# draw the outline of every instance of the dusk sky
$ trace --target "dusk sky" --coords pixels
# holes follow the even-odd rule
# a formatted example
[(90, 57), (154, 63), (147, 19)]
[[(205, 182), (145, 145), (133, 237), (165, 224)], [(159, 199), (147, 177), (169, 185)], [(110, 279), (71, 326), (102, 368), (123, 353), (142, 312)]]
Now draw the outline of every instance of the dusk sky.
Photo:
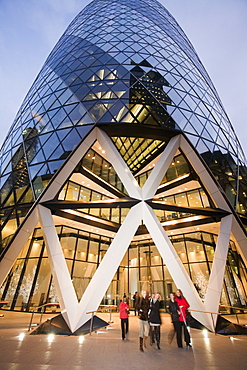
[[(161, 0), (160, 2), (165, 6), (178, 22), (194, 46), (198, 55), (211, 78), (218, 92), (223, 104), (245, 152), (247, 155), (247, 132), (245, 118), (247, 114), (247, 104), (246, 100), (247, 92), (247, 48), (246, 44), (247, 36), (247, 0)], [(52, 49), (71, 21), (90, 1), (76, 0), (0, 0), (0, 96), (1, 102), (0, 106), (1, 126), (0, 146), (1, 146), (24, 98)]]

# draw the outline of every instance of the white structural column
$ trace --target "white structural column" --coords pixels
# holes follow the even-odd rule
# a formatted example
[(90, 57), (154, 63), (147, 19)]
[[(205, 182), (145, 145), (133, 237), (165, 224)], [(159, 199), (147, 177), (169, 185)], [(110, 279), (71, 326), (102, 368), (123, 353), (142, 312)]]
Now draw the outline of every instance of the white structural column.
[(162, 180), (166, 173), (179, 147), (180, 141), (180, 136), (182, 135), (177, 135), (179, 136), (174, 137), (170, 140), (162, 154), (160, 156), (154, 168), (145, 183), (143, 187), (142, 192), (143, 199), (147, 200), (153, 198), (154, 195), (160, 185)]
[(40, 205), (38, 205), (40, 221), (44, 237), (48, 255), (54, 280), (57, 295), (58, 295), (62, 314), (67, 324), (72, 332), (74, 328), (75, 314), (78, 305), (78, 301), (75, 292), (69, 273), (62, 249), (58, 237), (57, 233), (50, 210)]
[(169, 238), (150, 206), (146, 204), (143, 204), (143, 220), (153, 240), (177, 287), (178, 288), (182, 289), (183, 292), (191, 307), (191, 309), (196, 310), (193, 315), (196, 319), (204, 325), (211, 330), (213, 330), (212, 321), (210, 315), (201, 312), (206, 310), (205, 309), (203, 304), (183, 264)]
[(85, 291), (79, 305), (76, 316), (76, 324), (74, 330), (76, 330), (89, 320), (90, 316), (86, 313), (97, 309), (117, 270), (129, 246), (142, 219), (141, 204), (138, 204), (130, 209), (123, 223), (119, 229), (116, 235), (94, 275), (91, 281)]
[(136, 180), (132, 174), (129, 168), (121, 156), (113, 143), (106, 133), (101, 130), (97, 127), (97, 139), (100, 144), (105, 151), (106, 156), (113, 166), (118, 175), (125, 187), (130, 197), (138, 199), (142, 199), (141, 194), (141, 190)]
[(38, 213), (35, 207), (30, 213), (28, 218), (22, 224), (19, 231), (15, 236), (10, 248), (7, 251), (0, 263), (0, 287), (10, 270), (16, 260), (18, 256), (28, 239), (31, 235), (38, 222)]
[(39, 205), (40, 222), (42, 227), (49, 258), (51, 265), (52, 273), (54, 277), (55, 285), (58, 296), (62, 314), (71, 331), (74, 332), (92, 317), (86, 313), (97, 310), (100, 303), (121, 261), (124, 256), (137, 229), (140, 224), (142, 216), (140, 206), (142, 205), (138, 204), (132, 207), (126, 217), (124, 222), (118, 231), (115, 237), (82, 297), (80, 304), (78, 302), (72, 282), (69, 273), (53, 220), (50, 211), (44, 207)]
[[(64, 183), (68, 178), (80, 161), (87, 151), (93, 144), (96, 140), (96, 128), (94, 128), (89, 134), (82, 142), (77, 148), (72, 155), (63, 166), (61, 170), (57, 171), (50, 182), (47, 187), (36, 202), (36, 204), (46, 201), (52, 200), (61, 188)], [(38, 211), (37, 207), (34, 207), (16, 233), (13, 240), (9, 246), (7, 251), (3, 258), (0, 262), (0, 287), (17, 258), (19, 254), (24, 246), (26, 242), (33, 232), (39, 220)]]
[[(230, 237), (232, 225), (232, 220), (233, 216), (230, 215), (225, 217), (221, 220), (220, 231), (218, 236), (214, 258), (207, 291), (204, 303), (206, 311), (213, 312), (218, 312), (223, 283), (224, 276), (225, 272), (226, 261), (228, 252)], [(216, 325), (217, 315), (213, 315), (214, 325)]]

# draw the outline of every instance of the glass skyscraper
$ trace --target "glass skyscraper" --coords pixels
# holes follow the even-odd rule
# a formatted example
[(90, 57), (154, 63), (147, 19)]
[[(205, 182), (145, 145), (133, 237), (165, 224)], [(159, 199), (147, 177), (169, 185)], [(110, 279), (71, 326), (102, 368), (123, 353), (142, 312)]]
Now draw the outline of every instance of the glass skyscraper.
[(246, 307), (247, 277), (246, 273), (247, 179), (246, 162), (242, 149), (213, 84), (190, 42), (171, 14), (157, 0), (94, 0), (75, 17), (52, 51), (30, 89), (19, 110), (1, 149), (1, 223), (0, 288), (1, 298), (9, 309), (27, 311), (48, 302), (59, 302), (65, 319), (73, 333), (90, 318), (86, 313), (97, 309), (100, 304), (118, 304), (124, 293), (131, 297), (135, 291), (161, 292), (165, 305), (171, 291), (181, 288), (191, 304), (193, 315), (209, 329), (213, 329), (217, 317), (202, 312), (223, 312), (232, 312), (233, 307)]

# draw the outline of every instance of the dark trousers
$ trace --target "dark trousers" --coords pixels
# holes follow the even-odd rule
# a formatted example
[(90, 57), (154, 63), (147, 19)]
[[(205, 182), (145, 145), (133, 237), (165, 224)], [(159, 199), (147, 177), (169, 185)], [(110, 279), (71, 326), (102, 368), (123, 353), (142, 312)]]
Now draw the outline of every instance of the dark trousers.
[(154, 344), (154, 340), (155, 338), (158, 344), (160, 341), (160, 326), (151, 326), (150, 324), (150, 330), (152, 341)]
[(173, 322), (174, 328), (176, 335), (177, 343), (178, 347), (182, 347), (182, 323), (178, 320)]
[(134, 308), (134, 312), (135, 316), (138, 315), (139, 315), (139, 310), (135, 305)]
[[(190, 344), (190, 335), (187, 328), (186, 324), (184, 322), (180, 322), (180, 327), (179, 332), (177, 337), (178, 342), (178, 346), (182, 348), (182, 329), (184, 333), (184, 340), (188, 346), (189, 342)], [(180, 343), (181, 345), (179, 345)]]
[(123, 318), (125, 319), (121, 319), (121, 325), (122, 335), (122, 339), (125, 339), (125, 336), (128, 332), (128, 318)]

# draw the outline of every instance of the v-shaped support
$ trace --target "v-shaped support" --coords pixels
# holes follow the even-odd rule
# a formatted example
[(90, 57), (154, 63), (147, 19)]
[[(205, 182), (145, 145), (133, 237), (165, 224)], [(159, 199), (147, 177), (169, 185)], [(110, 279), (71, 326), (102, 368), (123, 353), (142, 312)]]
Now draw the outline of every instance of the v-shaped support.
[[(206, 311), (217, 312), (220, 296), (230, 236), (232, 219), (231, 215), (222, 219), (213, 265), (205, 300), (205, 304), (203, 304), (196, 290), (166, 233), (156, 216), (154, 212), (146, 202), (153, 197), (176, 152), (180, 147), (200, 177), (202, 182), (218, 207), (230, 211), (228, 206), (216, 184), (200, 159), (185, 138), (181, 135), (172, 138), (161, 155), (145, 184), (141, 189), (124, 161), (109, 137), (98, 128), (94, 128), (88, 136), (80, 145), (52, 180), (17, 233), (13, 243), (15, 248), (10, 247), (2, 263), (4, 267), (4, 274), (10, 268), (33, 229), (39, 220), (42, 227), (55, 282), (56, 289), (64, 318), (73, 332), (89, 319), (87, 312), (96, 310), (116, 271), (141, 221), (143, 220), (159, 251), (176, 285), (183, 290), (186, 297), (191, 304), (191, 308), (197, 310), (192, 315), (213, 331), (214, 323), (210, 315)], [(99, 142), (131, 197), (141, 201), (131, 208), (82, 297), (79, 303), (77, 299), (50, 211), (39, 204), (53, 199), (88, 149), (92, 146), (97, 139)], [(241, 243), (244, 238), (240, 228), (234, 218), (234, 229)]]
[[(192, 306), (199, 311), (205, 311), (204, 307), (186, 271), (173, 246), (156, 216), (153, 211), (144, 201), (153, 197), (173, 158), (180, 144), (180, 140), (179, 136), (172, 139), (167, 146), (145, 184), (142, 190), (141, 189), (113, 144), (106, 134), (98, 130), (97, 139), (106, 152), (108, 159), (111, 163), (127, 189), (131, 197), (137, 196), (142, 202), (131, 208), (128, 214), (105, 255), (83, 295), (80, 303), (75, 303), (75, 293), (70, 279), (69, 274), (64, 261), (62, 269), (55, 268), (59, 261), (64, 259), (61, 247), (59, 252), (59, 241), (55, 234), (56, 233), (55, 226), (53, 226), (53, 235), (51, 235), (51, 226), (46, 225), (49, 211), (39, 206), (40, 210), (41, 223), (43, 228), (44, 235), (46, 235), (46, 244), (50, 251), (50, 257), (53, 261), (52, 265), (54, 269), (53, 274), (56, 276), (55, 283), (59, 292), (60, 299), (66, 320), (72, 331), (75, 331), (89, 319), (87, 312), (89, 312), (97, 309), (122, 259), (130, 244), (141, 221), (143, 220), (149, 231), (176, 284), (184, 289), (188, 292)], [(200, 320), (203, 324), (210, 328), (210, 321), (207, 316), (200, 313)], [(49, 223), (52, 223), (51, 214)], [(63, 281), (62, 286), (58, 281)], [(55, 254), (51, 252), (54, 250)]]

